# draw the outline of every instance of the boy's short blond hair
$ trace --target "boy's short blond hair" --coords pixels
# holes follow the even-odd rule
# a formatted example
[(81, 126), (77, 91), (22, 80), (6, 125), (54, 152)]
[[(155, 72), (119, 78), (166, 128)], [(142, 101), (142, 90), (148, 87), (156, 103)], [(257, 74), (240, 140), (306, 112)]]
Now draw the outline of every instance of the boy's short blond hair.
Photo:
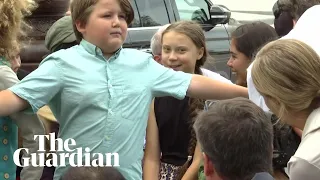
[(32, 0), (1, 0), (0, 3), (0, 37), (1, 41), (0, 46), (0, 56), (4, 57), (8, 60), (16, 56), (20, 50), (20, 41), (24, 35), (26, 35), (25, 29), (30, 28), (24, 21), (24, 17), (31, 14), (31, 11), (35, 9), (38, 5)]
[[(88, 19), (92, 12), (95, 4), (97, 4), (99, 0), (72, 0), (70, 8), (71, 10), (71, 14), (73, 22), (73, 26), (76, 37), (78, 42), (82, 41), (83, 35), (77, 30), (75, 22), (80, 21), (84, 25), (87, 23)], [(126, 17), (126, 21), (128, 25), (131, 24), (134, 18), (134, 12), (129, 0), (118, 0), (118, 1), (123, 12), (125, 13)]]

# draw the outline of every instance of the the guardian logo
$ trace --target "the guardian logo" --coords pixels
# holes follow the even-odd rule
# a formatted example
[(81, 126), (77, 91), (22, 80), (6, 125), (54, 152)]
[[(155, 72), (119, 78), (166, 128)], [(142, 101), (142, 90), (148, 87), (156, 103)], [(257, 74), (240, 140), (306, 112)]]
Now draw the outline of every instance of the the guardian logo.
[[(66, 166), (66, 163), (73, 167), (80, 167), (84, 166), (91, 167), (99, 167), (112, 166), (119, 166), (119, 157), (118, 153), (104, 153), (106, 154), (98, 153), (90, 153), (90, 148), (87, 147), (83, 148), (78, 148), (72, 149), (72, 146), (76, 146), (76, 141), (73, 139), (67, 139), (64, 141), (58, 137), (56, 140), (54, 133), (50, 133), (49, 135), (35, 135), (33, 139), (39, 138), (39, 148), (37, 153), (29, 154), (29, 150), (27, 148), (23, 148), (17, 149), (14, 153), (13, 158), (14, 162), (17, 166), (24, 167), (29, 166), (38, 167), (42, 167), (46, 166), (49, 167)], [(21, 150), (25, 150), (29, 157), (23, 157), (21, 163), (19, 157)], [(45, 147), (45, 138), (50, 141), (50, 152), (46, 152)], [(58, 147), (56, 150), (56, 141), (58, 142), (57, 147)], [(31, 158), (31, 164), (29, 163)]]

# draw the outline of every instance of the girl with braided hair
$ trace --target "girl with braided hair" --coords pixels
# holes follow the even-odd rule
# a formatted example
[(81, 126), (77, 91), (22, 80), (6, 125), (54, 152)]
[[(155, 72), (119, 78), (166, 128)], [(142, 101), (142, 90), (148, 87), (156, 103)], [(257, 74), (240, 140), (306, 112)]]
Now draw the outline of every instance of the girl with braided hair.
[[(168, 179), (172, 180), (181, 179), (197, 179), (197, 174), (202, 158), (200, 148), (197, 144), (196, 137), (192, 127), (196, 117), (199, 112), (204, 109), (205, 100), (186, 97), (182, 101), (171, 97), (155, 98), (151, 108), (147, 130), (146, 145), (144, 161), (144, 179)], [(205, 42), (205, 37), (202, 28), (196, 22), (190, 21), (181, 21), (172, 24), (166, 28), (162, 35), (162, 55), (161, 63), (165, 66), (171, 68), (176, 71), (182, 71), (187, 73), (204, 75), (201, 68), (207, 59), (208, 55)]]

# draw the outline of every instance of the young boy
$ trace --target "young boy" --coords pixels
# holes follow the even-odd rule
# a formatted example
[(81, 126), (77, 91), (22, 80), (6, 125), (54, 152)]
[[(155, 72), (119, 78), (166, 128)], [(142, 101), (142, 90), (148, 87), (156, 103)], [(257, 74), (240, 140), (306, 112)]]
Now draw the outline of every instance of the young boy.
[(70, 167), (67, 172), (62, 176), (61, 180), (106, 180), (104, 179), (113, 180), (126, 180), (120, 172), (116, 169), (112, 167)]
[[(77, 144), (72, 148), (90, 148), (90, 153), (119, 153), (120, 161), (119, 171), (129, 180), (142, 179), (142, 171), (141, 162), (143, 155), (143, 146), (149, 109), (151, 101), (154, 97), (165, 96), (172, 96), (182, 100), (186, 95), (206, 99), (222, 99), (240, 96), (247, 97), (247, 89), (234, 85), (226, 84), (201, 76), (188, 74), (167, 69), (154, 61), (151, 55), (132, 49), (123, 49), (122, 45), (126, 37), (128, 24), (132, 22), (134, 15), (129, 0), (73, 0), (71, 7), (71, 13), (74, 25), (75, 34), (80, 44), (65, 50), (61, 50), (46, 57), (37, 69), (30, 74), (18, 84), (8, 90), (0, 92), (0, 115), (8, 115), (25, 109), (31, 106), (35, 113), (43, 106), (48, 104), (60, 124), (59, 137), (64, 140), (71, 138), (75, 140)], [(66, 167), (57, 166), (54, 179), (58, 180), (70, 165), (66, 157)]]

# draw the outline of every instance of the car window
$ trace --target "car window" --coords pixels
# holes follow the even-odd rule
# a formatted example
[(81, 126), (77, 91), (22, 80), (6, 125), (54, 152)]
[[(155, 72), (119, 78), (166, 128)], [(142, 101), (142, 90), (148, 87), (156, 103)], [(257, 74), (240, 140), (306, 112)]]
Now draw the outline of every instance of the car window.
[(139, 15), (136, 4), (135, 5), (135, 1), (130, 1), (132, 7), (134, 11), (134, 18), (132, 22), (129, 26), (129, 28), (140, 27), (141, 27), (141, 24)]
[(168, 13), (167, 12), (166, 7), (163, 0), (136, 0), (138, 10), (140, 15), (140, 19), (142, 27), (161, 26), (169, 23)]
[(175, 0), (179, 15), (181, 20), (193, 20), (197, 21), (202, 24), (205, 24), (210, 18), (209, 8), (209, 4), (204, 0)]

